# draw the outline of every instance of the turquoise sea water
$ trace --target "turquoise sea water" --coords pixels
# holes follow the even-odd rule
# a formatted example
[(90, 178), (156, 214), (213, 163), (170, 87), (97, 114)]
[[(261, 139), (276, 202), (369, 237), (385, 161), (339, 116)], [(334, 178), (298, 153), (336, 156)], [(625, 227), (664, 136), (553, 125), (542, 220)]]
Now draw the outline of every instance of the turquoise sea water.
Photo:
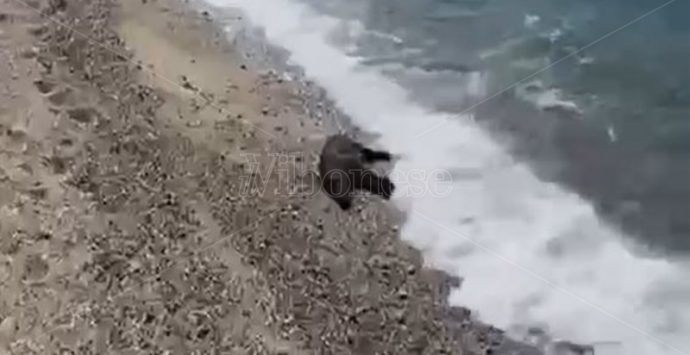
[[(594, 203), (600, 214), (660, 252), (690, 252), (690, 0), (612, 0), (606, 1), (584, 0), (446, 0), (424, 1), (367, 0), (341, 1), (309, 1), (319, 11), (341, 18), (360, 21), (365, 28), (380, 34), (360, 37), (353, 53), (370, 65), (389, 66), (392, 74), (414, 93), (414, 98), (436, 108), (455, 113), (471, 107), (487, 125), (510, 136), (516, 152), (532, 163), (544, 178), (564, 183)], [(527, 103), (538, 101), (539, 95), (525, 95), (525, 88), (536, 81), (544, 91), (560, 89), (561, 99), (577, 104), (582, 113), (574, 114), (569, 108), (534, 112)], [(477, 100), (464, 103), (459, 93), (471, 71), (483, 72), (487, 82), (483, 99), (501, 93), (477, 106)], [(541, 98), (548, 102), (548, 95), (541, 93)]]

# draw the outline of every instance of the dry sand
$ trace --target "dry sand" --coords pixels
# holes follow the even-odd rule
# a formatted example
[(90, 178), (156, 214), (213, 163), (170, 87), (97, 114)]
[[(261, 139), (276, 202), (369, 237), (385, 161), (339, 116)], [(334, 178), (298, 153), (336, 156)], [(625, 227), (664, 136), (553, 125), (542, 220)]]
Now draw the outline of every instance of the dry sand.
[[(309, 177), (324, 136), (324, 123), (306, 113), (302, 85), (260, 73), (250, 60), (231, 46), (210, 18), (176, 1), (49, 0), (0, 0), (0, 296), (0, 354), (481, 354), (497, 339), (496, 332), (470, 323), (465, 310), (448, 308), (445, 302), (451, 280), (442, 273), (422, 268), (420, 254), (398, 240), (396, 223), (399, 219), (376, 198), (363, 196), (356, 211), (343, 213), (321, 194), (309, 193), (315, 184)], [(291, 156), (274, 167), (276, 156)], [(296, 179), (284, 179), (286, 170)]]

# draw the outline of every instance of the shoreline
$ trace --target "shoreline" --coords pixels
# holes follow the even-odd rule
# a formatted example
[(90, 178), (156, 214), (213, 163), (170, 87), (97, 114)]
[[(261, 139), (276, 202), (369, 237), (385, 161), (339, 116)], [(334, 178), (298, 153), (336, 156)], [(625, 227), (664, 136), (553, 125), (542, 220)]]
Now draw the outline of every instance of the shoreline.
[(462, 354), (500, 353), (501, 331), (470, 321), (470, 312), (446, 304), (453, 279), (443, 272), (424, 268), (420, 253), (399, 239), (398, 216), (372, 197), (361, 197), (353, 214), (339, 213), (323, 195), (310, 196), (300, 190), (284, 196), (279, 176), (269, 175), (260, 191), (244, 190), (242, 178), (258, 173), (245, 160), (255, 156), (260, 170), (271, 165), (269, 153), (296, 154), (305, 161), (290, 167), (303, 176), (314, 165), (328, 116), (340, 114), (320, 102), (326, 95), (320, 88), (261, 74), (230, 42), (214, 21), (178, 2), (55, 1), (40, 9), (29, 9), (11, 0), (0, 0), (9, 17), (0, 22), (0, 46), (12, 58), (0, 77), (6, 89), (16, 94), (0, 101), (0, 123), (6, 133), (0, 141), (3, 153), (9, 157), (0, 167), (0, 235), (2, 263), (0, 291), (5, 296), (0, 308), (0, 353), (44, 353), (53, 349), (75, 353), (245, 353), (250, 354), (369, 353)]
[[(304, 69), (296, 65), (288, 65), (286, 61), (290, 54), (284, 49), (272, 45), (260, 34), (252, 33), (250, 38), (235, 37), (233, 42), (240, 42), (239, 46), (235, 44), (235, 49), (252, 52), (251, 57), (263, 63), (262, 69), (278, 77), (289, 77), (292, 82), (299, 87), (298, 93), (309, 98), (305, 104), (311, 106), (307, 110), (307, 115), (331, 128), (325, 130), (330, 133), (345, 132), (363, 142), (370, 143), (376, 140), (375, 134), (366, 131), (355, 125), (348, 116), (339, 110), (327, 91), (316, 84), (305, 74)], [(539, 350), (533, 345), (508, 338), (502, 330), (476, 320), (471, 317), (472, 311), (464, 307), (450, 306), (447, 301), (451, 289), (459, 286), (462, 281), (442, 270), (430, 268), (430, 282), (438, 284), (443, 296), (442, 304), (446, 324), (455, 340), (462, 340), (462, 350), (471, 354), (483, 352), (495, 354), (541, 355), (543, 350)], [(577, 350), (578, 345), (567, 341), (556, 341), (548, 338), (546, 334), (534, 334), (535, 341), (543, 347), (553, 341), (557, 351)], [(393, 206), (374, 202), (391, 213), (395, 225), (403, 225), (405, 217), (404, 213)], [(194, 0), (199, 3), (191, 6), (201, 11), (214, 10), (213, 6), (207, 4), (202, 0)], [(211, 23), (221, 28), (228, 25), (221, 14), (220, 19), (210, 19)], [(415, 256), (421, 258), (421, 252), (400, 239), (398, 234), (397, 238), (399, 243), (413, 249)], [(257, 29), (248, 28), (249, 23), (243, 18), (243, 30), (255, 31)], [(243, 15), (240, 9), (232, 9), (241, 16)], [(262, 53), (253, 52), (258, 46)], [(215, 9), (222, 11), (228, 9)]]

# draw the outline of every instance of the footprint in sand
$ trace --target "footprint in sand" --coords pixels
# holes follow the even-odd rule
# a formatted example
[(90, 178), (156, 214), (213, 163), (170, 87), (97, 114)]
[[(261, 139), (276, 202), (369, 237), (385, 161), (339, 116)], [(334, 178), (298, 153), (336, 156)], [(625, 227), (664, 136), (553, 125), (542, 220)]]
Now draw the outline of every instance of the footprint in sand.
[(0, 354), (10, 353), (6, 351), (9, 344), (14, 338), (18, 330), (18, 326), (17, 321), (14, 316), (5, 316), (0, 323)]
[(66, 0), (49, 0), (47, 5), (48, 6), (44, 7), (44, 11), (49, 15), (53, 15), (59, 12), (67, 11), (66, 10), (68, 6)]
[(54, 92), (47, 96), (48, 101), (53, 105), (56, 106), (62, 106), (66, 104), (70, 97), (72, 93), (72, 89), (68, 88), (64, 88), (62, 89)]
[(35, 200), (45, 200), (48, 195), (48, 189), (39, 182), (35, 183), (29, 188), (26, 191), (29, 196)]
[(68, 104), (73, 92), (72, 88), (66, 87), (59, 88), (58, 84), (54, 81), (49, 79), (39, 79), (34, 81), (34, 84), (39, 92), (44, 95), (46, 95), (47, 99), (52, 106), (59, 107)]
[(49, 271), (49, 265), (45, 259), (41, 255), (37, 254), (30, 254), (25, 258), (24, 263), (24, 268), (22, 278), (27, 281), (39, 281), (46, 277)]
[(9, 127), (4, 133), (12, 140), (16, 142), (19, 141), (23, 141), (27, 136), (26, 130), (24, 128), (20, 127)]
[(69, 158), (53, 155), (48, 158), (44, 158), (44, 164), (52, 169), (53, 173), (56, 174), (61, 175), (66, 173), (68, 169), (69, 162)]
[(40, 79), (34, 81), (34, 84), (38, 90), (41, 94), (47, 94), (51, 93), (54, 89), (56, 85), (57, 84), (51, 81)]
[(78, 154), (78, 150), (73, 139), (69, 137), (64, 137), (58, 140), (58, 145), (53, 149), (53, 153), (48, 157), (44, 157), (43, 161), (43, 165), (53, 169), (53, 173), (60, 175), (65, 174), (74, 160), (74, 156)]
[(0, 261), (0, 285), (2, 285), (7, 282), (10, 278), (12, 274), (12, 270), (11, 263), (6, 260), (2, 260), (4, 261)]
[[(21, 240), (17, 234), (5, 231), (3, 232), (0, 228), (0, 255), (14, 255), (19, 249), (21, 245)], [(7, 224), (7, 222), (2, 215), (0, 218), (0, 222)]]
[(42, 37), (48, 31), (48, 27), (45, 25), (41, 24), (39, 25), (29, 25), (27, 29), (28, 33), (36, 37)]
[(97, 110), (91, 107), (76, 107), (78, 108), (67, 109), (67, 114), (70, 118), (80, 123), (87, 123), (91, 122), (94, 118), (98, 117), (99, 114)]

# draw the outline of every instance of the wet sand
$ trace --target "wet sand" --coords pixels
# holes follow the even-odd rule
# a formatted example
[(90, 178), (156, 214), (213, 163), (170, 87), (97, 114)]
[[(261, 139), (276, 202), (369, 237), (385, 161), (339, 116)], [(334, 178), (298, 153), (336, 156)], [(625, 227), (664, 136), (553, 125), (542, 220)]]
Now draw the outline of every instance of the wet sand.
[(424, 268), (420, 253), (398, 240), (400, 217), (374, 196), (361, 196), (354, 211), (342, 212), (315, 188), (312, 172), (329, 124), (310, 108), (303, 84), (261, 71), (250, 58), (233, 47), (210, 16), (175, 1), (50, 0), (44, 1), (0, 0), (0, 315), (0, 354), (482, 354), (498, 347), (499, 331), (470, 322), (468, 310), (448, 308), (445, 300), (454, 281), (442, 273)]

